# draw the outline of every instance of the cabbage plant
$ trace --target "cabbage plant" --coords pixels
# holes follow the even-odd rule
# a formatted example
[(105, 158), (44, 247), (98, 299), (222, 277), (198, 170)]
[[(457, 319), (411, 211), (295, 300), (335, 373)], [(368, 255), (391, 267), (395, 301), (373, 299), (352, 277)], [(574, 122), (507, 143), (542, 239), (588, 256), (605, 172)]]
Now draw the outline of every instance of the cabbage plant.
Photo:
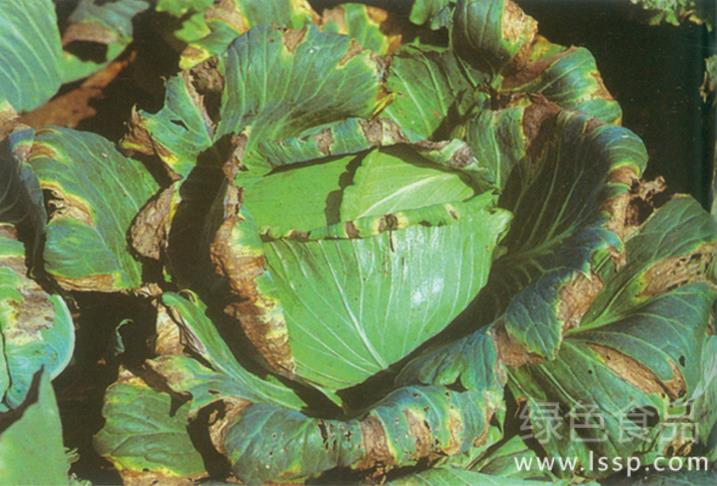
[[(0, 201), (10, 272), (0, 273), (0, 289), (19, 311), (2, 321), (4, 356), (12, 376), (4, 404), (14, 409), (28, 396), (33, 376), (54, 377), (68, 362), (72, 347), (72, 321), (62, 296), (88, 292), (118, 294), (153, 305), (156, 319), (146, 361), (124, 366), (104, 397), (104, 426), (95, 436), (94, 447), (130, 483), (232, 479), (251, 484), (345, 479), (437, 484), (531, 484), (531, 480), (600, 480), (612, 471), (590, 469), (591, 456), (655, 458), (710, 450), (716, 392), (712, 311), (716, 295), (712, 267), (717, 225), (689, 195), (666, 196), (663, 179), (643, 180), (648, 155), (639, 137), (621, 125), (621, 109), (607, 90), (588, 49), (555, 45), (537, 33), (537, 23), (510, 0), (416, 0), (406, 22), (362, 4), (344, 4), (319, 14), (299, 0), (160, 1), (152, 8), (182, 20), (174, 36), (186, 44), (159, 111), (135, 110), (118, 145), (96, 134), (56, 126), (33, 130), (9, 121), (2, 158), (6, 199)], [(576, 456), (580, 471), (517, 472), (510, 458)], [(671, 433), (678, 422), (693, 425), (688, 434)], [(635, 423), (636, 412), (650, 414), (650, 421)], [(30, 289), (14, 295), (15, 281)], [(12, 353), (23, 358), (13, 372)], [(560, 414), (545, 415), (546, 403)]]

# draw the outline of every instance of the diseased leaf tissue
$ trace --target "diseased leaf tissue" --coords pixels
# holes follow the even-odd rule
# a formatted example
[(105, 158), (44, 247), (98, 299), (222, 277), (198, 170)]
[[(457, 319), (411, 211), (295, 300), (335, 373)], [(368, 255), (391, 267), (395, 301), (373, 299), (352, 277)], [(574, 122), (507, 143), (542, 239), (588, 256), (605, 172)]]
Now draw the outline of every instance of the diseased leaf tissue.
[[(0, 0), (0, 481), (63, 485), (86, 479), (64, 452), (57, 405), (49, 383), (67, 367), (82, 367), (83, 345), (102, 349), (106, 342), (88, 342), (87, 326), (110, 329), (115, 345), (101, 360), (113, 370), (113, 384), (101, 384), (103, 421), (93, 431), (94, 458), (128, 484), (186, 484), (205, 479), (245, 483), (384, 482), (411, 484), (519, 484), (600, 481), (620, 471), (589, 468), (592, 455), (610, 458), (702, 455), (716, 459), (714, 330), (716, 222), (691, 196), (666, 194), (664, 181), (643, 179), (648, 154), (640, 138), (621, 124), (622, 110), (605, 86), (590, 50), (554, 44), (539, 34), (538, 24), (512, 0), (414, 0), (404, 16), (353, 2), (318, 11), (304, 0), (81, 0), (75, 3)], [(156, 43), (174, 59), (159, 105), (132, 107), (121, 139), (110, 139), (69, 115), (65, 126), (39, 126), (33, 112), (59, 93), (96, 86), (76, 81), (112, 73), (141, 58), (143, 19), (150, 19)], [(701, 20), (696, 9), (646, 1), (635, 7), (635, 15), (651, 23)], [(574, 469), (518, 471), (512, 458), (575, 457)], [(677, 415), (692, 426), (688, 434), (670, 431)], [(77, 405), (60, 393), (60, 412)], [(636, 421), (635, 412), (650, 413), (650, 420)], [(705, 471), (693, 480), (712, 480)]]

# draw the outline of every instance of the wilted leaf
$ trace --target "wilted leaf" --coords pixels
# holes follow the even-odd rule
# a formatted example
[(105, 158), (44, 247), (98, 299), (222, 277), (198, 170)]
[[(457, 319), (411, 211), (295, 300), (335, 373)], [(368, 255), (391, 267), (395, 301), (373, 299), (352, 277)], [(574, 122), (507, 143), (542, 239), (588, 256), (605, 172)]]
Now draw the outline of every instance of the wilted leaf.
[(0, 412), (16, 408), (24, 402), (34, 376), (42, 368), (51, 379), (55, 377), (69, 364), (74, 348), (74, 329), (69, 310), (60, 296), (47, 294), (37, 283), (26, 276), (25, 255), (23, 244), (16, 239), (15, 229), (12, 225), (0, 223)]
[(485, 68), (497, 74), (508, 64), (514, 62), (518, 65), (522, 64), (525, 51), (529, 48), (537, 32), (537, 22), (531, 17), (527, 15), (511, 0), (499, 0), (487, 2), (482, 0), (458, 0), (456, 4), (451, 35), (451, 41), (457, 52), (465, 57), (468, 62), (478, 63), (480, 67)]
[[(158, 154), (174, 178), (186, 178), (196, 164), (197, 156), (226, 135), (234, 134), (242, 166), (268, 171), (274, 165), (281, 165), (281, 159), (274, 156), (279, 144), (292, 145), (291, 137), (300, 136), (307, 139), (306, 130), (316, 130), (317, 134), (339, 122), (333, 136), (317, 141), (323, 157), (331, 152), (337, 154), (349, 153), (370, 147), (364, 127), (357, 119), (347, 125), (344, 119), (352, 117), (370, 117), (377, 106), (380, 94), (378, 65), (367, 50), (356, 49), (348, 37), (319, 32), (314, 26), (305, 31), (287, 31), (282, 33), (260, 25), (232, 43), (218, 67), (210, 68), (212, 75), (221, 77), (220, 87), (223, 91), (219, 122), (216, 128), (208, 116), (204, 93), (197, 90), (198, 79), (192, 74), (184, 73), (168, 81), (164, 108), (154, 115), (139, 110), (133, 117), (129, 133), (121, 144), (125, 148), (147, 154)], [(320, 76), (324, 81), (319, 84), (310, 81)], [(294, 158), (291, 163), (302, 161)]]
[(424, 351), (416, 358), (403, 367), (396, 381), (399, 385), (404, 384), (419, 383), (427, 385), (441, 385), (445, 386), (458, 385), (468, 390), (488, 390), (500, 395), (507, 376), (505, 365), (500, 359), (494, 335), (486, 327), (462, 339)]
[(410, 21), (418, 25), (422, 25), (429, 22), (429, 27), (434, 30), (448, 26), (452, 20), (453, 16), (453, 9), (451, 8), (456, 2), (456, 0), (415, 0), (412, 5), (409, 17)]
[(587, 49), (577, 47), (564, 48), (540, 39), (533, 47), (525, 66), (513, 74), (506, 75), (500, 88), (503, 93), (534, 93), (543, 95), (552, 102), (566, 109), (580, 111), (609, 123), (620, 123), (622, 116), (621, 108), (608, 91), (598, 71), (594, 57)]
[(164, 162), (171, 177), (176, 178), (186, 178), (196, 164), (198, 155), (213, 144), (214, 125), (207, 114), (203, 97), (198, 94), (194, 86), (191, 74), (186, 71), (169, 79), (166, 85), (165, 104), (158, 113), (152, 114), (142, 111), (133, 111), (129, 134), (121, 142), (121, 148), (149, 155), (155, 154)]

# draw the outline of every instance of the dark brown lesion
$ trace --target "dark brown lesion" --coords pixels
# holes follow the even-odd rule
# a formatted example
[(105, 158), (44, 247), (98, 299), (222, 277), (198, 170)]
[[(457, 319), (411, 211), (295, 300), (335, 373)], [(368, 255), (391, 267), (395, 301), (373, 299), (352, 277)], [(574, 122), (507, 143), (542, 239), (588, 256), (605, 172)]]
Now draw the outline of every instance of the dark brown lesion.
[(398, 124), (390, 120), (384, 119), (374, 118), (372, 119), (360, 119), (359, 124), (363, 134), (370, 146), (375, 147), (385, 145), (391, 145), (401, 143), (405, 143), (409, 140), (402, 132)]
[(430, 456), (432, 452), (433, 442), (433, 436), (428, 422), (417, 416), (411, 411), (411, 410), (405, 409), (403, 413), (408, 424), (410, 435), (414, 438), (416, 445), (415, 459), (419, 460)]
[(543, 169), (537, 165), (542, 160), (541, 155), (544, 148), (553, 137), (555, 133), (558, 116), (561, 112), (561, 108), (548, 100), (542, 95), (530, 95), (531, 102), (525, 109), (523, 113), (522, 124), (522, 130), (526, 140), (526, 157), (522, 165), (526, 166), (524, 170), (529, 177)]
[(522, 44), (518, 52), (512, 60), (512, 69), (517, 70), (521, 68), (526, 63), (537, 34), (538, 24), (536, 20), (529, 16), (515, 3), (511, 0), (505, 0), (501, 26), (502, 35), (504, 39), (511, 43), (521, 41), (522, 39)]
[(242, 203), (241, 190), (228, 183), (224, 199), (224, 218), (210, 246), (210, 258), (217, 274), (226, 279), (234, 299), (225, 307), (225, 313), (239, 321), (246, 335), (271, 369), (290, 378), (294, 378), (296, 365), (290, 348), (288, 328), (281, 312), (276, 312), (281, 305), (277, 300), (263, 294), (258, 290), (257, 281), (266, 271), (266, 262), (261, 248), (239, 247), (233, 237), (234, 232), (242, 230), (243, 217), (238, 213)]
[(355, 467), (362, 470), (370, 469), (378, 467), (389, 467), (395, 464), (395, 460), (389, 448), (384, 426), (380, 420), (373, 416), (368, 416), (360, 422), (362, 448), (364, 452), (364, 456), (361, 461), (356, 464)]
[(171, 215), (175, 194), (178, 189), (175, 184), (162, 191), (145, 205), (135, 218), (130, 228), (129, 237), (134, 250), (143, 257), (155, 260), (159, 260), (167, 251), (172, 220)]
[(239, 33), (246, 32), (250, 26), (246, 23), (245, 18), (234, 0), (216, 0), (213, 6), (206, 10), (205, 15), (205, 21), (221, 21), (225, 23), (234, 30)]
[(283, 33), (283, 41), (285, 47), (289, 53), (294, 53), (299, 44), (301, 44), (304, 39), (306, 35), (306, 29), (286, 29)]
[[(339, 61), (337, 65), (340, 68), (344, 66), (352, 59), (360, 54), (366, 50), (362, 45), (358, 43), (355, 39), (351, 38), (349, 41), (349, 46), (346, 52)], [(370, 57), (367, 59), (371, 59)]]
[(701, 282), (709, 282), (708, 272), (717, 250), (717, 244), (711, 243), (702, 245), (685, 255), (664, 258), (651, 266), (644, 275), (646, 286), (640, 295), (643, 298), (660, 294), (690, 283)]
[[(27, 336), (32, 336), (32, 339), (38, 339), (40, 332), (51, 327), (55, 317), (55, 308), (48, 295), (38, 283), (27, 277), (28, 271), (24, 255), (11, 255), (0, 255), (0, 268), (8, 268), (18, 276), (20, 281), (15, 290), (21, 294), (19, 301), (12, 297), (3, 300), (4, 305), (8, 305), (11, 310), (10, 315), (11, 322), (4, 323), (0, 331), (4, 339), (8, 341), (18, 340), (23, 341), (27, 340)], [(0, 238), (5, 238), (17, 241), (17, 230), (13, 225), (0, 223)]]
[(672, 379), (663, 381), (659, 379), (654, 372), (633, 358), (610, 347), (590, 342), (588, 346), (599, 355), (603, 363), (618, 376), (636, 388), (648, 394), (656, 394), (667, 396), (673, 401), (683, 395), (686, 389), (683, 376), (672, 361), (668, 362), (672, 369)]
[(322, 155), (327, 156), (331, 154), (331, 146), (333, 145), (334, 141), (332, 130), (330, 128), (326, 128), (319, 133), (315, 138), (317, 146)]
[(518, 368), (530, 364), (537, 364), (543, 361), (542, 357), (533, 354), (524, 349), (521, 344), (513, 340), (505, 328), (505, 323), (501, 317), (493, 326), (490, 332), (492, 336), (497, 353), (499, 361), (510, 368)]
[(604, 285), (599, 276), (593, 272), (588, 276), (581, 272), (577, 272), (560, 289), (558, 294), (559, 304), (557, 313), (559, 321), (563, 323), (562, 332), (564, 333), (570, 329), (577, 327), (580, 323), (583, 317), (602, 290)]

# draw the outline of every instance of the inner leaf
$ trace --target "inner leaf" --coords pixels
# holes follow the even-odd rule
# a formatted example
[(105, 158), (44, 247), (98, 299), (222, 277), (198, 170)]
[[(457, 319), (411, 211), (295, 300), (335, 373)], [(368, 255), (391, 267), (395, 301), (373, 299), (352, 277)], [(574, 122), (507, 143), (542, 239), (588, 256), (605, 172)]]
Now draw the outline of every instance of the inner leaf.
[(398, 211), (416, 209), (452, 202), (465, 201), (476, 194), (466, 175), (438, 166), (421, 157), (408, 146), (398, 146), (393, 148), (376, 149), (363, 156), (345, 156), (288, 169), (282, 169), (262, 178), (247, 188), (245, 194), (245, 205), (257, 222), (262, 233), (270, 232), (275, 235), (284, 235), (293, 230), (306, 231), (345, 221), (351, 221), (370, 216), (380, 216)]
[(245, 191), (245, 205), (256, 221), (262, 234), (270, 229), (273, 234), (284, 235), (293, 229), (305, 231), (324, 226), (333, 221), (328, 221), (327, 214), (331, 212), (329, 205), (334, 205), (334, 199), (331, 195), (341, 190), (341, 178), (349, 175), (349, 165), (357, 156), (351, 155), (330, 160), (326, 162), (306, 165), (285, 170), (280, 170), (260, 179)]
[(466, 200), (476, 194), (468, 181), (468, 177), (458, 172), (436, 166), (418, 155), (405, 145), (385, 149), (372, 151), (363, 159), (355, 175), (353, 184), (346, 188), (341, 206), (341, 216), (344, 221), (353, 220), (368, 216), (378, 216), (395, 212), (400, 210), (417, 209), (433, 205)]

